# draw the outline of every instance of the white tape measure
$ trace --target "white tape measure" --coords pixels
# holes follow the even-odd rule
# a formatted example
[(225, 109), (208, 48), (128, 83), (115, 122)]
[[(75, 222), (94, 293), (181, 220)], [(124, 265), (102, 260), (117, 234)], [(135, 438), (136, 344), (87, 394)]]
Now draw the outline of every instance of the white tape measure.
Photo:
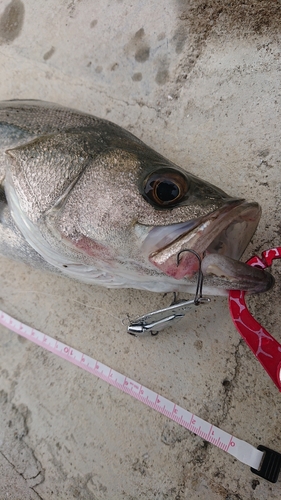
[(47, 350), (87, 371), (145, 404), (162, 414), (221, 449), (252, 468), (252, 472), (272, 482), (276, 482), (281, 466), (281, 454), (262, 446), (258, 449), (246, 442), (235, 437), (204, 420), (137, 382), (114, 370), (102, 363), (75, 349), (45, 334), (18, 321), (0, 310), (0, 323), (4, 326)]

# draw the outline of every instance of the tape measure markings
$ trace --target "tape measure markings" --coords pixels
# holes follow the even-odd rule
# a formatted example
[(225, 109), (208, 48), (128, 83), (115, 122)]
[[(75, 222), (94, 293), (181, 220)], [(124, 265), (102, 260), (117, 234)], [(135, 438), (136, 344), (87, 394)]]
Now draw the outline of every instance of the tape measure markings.
[(264, 453), (246, 442), (241, 440), (200, 418), (192, 413), (146, 387), (89, 356), (45, 334), (22, 323), (0, 310), (0, 323), (4, 326), (16, 333), (49, 351), (87, 371), (145, 404), (214, 445), (226, 452), (230, 454), (243, 463), (250, 466), (254, 469), (259, 469)]

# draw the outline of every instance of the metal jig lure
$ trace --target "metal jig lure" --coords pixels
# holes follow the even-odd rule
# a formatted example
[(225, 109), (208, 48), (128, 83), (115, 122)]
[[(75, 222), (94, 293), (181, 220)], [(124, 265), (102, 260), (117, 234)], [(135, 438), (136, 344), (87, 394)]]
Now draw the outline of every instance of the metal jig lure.
[(192, 300), (174, 300), (171, 305), (165, 308), (154, 311), (144, 315), (130, 322), (127, 332), (135, 336), (157, 335), (159, 331), (172, 324), (184, 317), (188, 310), (199, 305), (208, 303), (212, 300), (208, 297), (203, 297), (202, 293), (203, 281), (203, 276), (201, 268), (201, 258), (196, 251), (189, 249), (182, 249), (177, 255), (177, 266), (179, 265), (180, 259), (180, 255), (184, 252), (189, 252), (195, 255), (199, 262), (199, 266), (197, 283), (195, 295)]

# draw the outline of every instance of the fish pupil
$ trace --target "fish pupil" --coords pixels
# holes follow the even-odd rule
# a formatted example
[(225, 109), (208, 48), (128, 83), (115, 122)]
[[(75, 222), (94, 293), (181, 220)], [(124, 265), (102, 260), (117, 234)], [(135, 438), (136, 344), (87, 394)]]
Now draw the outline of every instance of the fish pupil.
[(179, 189), (177, 185), (170, 181), (166, 180), (165, 182), (160, 182), (157, 186), (156, 193), (159, 200), (163, 202), (167, 202), (171, 201), (175, 199), (179, 196)]

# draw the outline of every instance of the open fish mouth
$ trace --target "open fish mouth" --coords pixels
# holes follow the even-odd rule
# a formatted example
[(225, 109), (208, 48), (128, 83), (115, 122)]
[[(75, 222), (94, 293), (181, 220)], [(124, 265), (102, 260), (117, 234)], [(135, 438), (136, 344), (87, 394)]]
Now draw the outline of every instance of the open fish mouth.
[(185, 249), (194, 250), (201, 257), (201, 268), (206, 282), (216, 293), (218, 288), (244, 290), (253, 293), (268, 291), (273, 285), (274, 280), (271, 274), (263, 270), (251, 267), (239, 260), (253, 235), (258, 224), (261, 214), (261, 209), (257, 202), (248, 203), (243, 200), (230, 200), (221, 208), (205, 216), (183, 223), (177, 224), (167, 227), (156, 227), (152, 229), (145, 241), (143, 247), (147, 252), (149, 248), (149, 261), (167, 275), (179, 280), (190, 279), (195, 277), (198, 271), (199, 265), (198, 259), (189, 252), (182, 253), (178, 262), (177, 255)]

